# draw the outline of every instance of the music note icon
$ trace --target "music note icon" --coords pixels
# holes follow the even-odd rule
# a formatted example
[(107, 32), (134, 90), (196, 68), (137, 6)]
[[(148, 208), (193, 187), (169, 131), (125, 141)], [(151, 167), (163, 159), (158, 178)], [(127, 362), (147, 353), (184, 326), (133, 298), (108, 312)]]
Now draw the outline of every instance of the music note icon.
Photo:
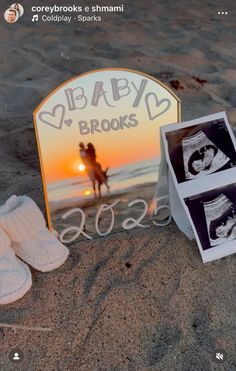
[(38, 21), (38, 15), (33, 15), (32, 20), (32, 22), (37, 21)]

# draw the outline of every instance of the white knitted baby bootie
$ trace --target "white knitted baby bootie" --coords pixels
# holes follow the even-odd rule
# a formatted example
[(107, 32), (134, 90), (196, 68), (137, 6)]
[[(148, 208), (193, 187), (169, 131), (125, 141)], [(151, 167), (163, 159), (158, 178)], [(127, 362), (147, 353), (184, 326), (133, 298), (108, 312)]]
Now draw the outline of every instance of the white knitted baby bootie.
[(48, 272), (57, 268), (65, 262), (68, 256), (69, 251), (46, 227), (45, 221), (42, 213), (33, 200), (26, 196), (13, 196), (7, 200), (4, 206), (7, 211), (0, 215), (0, 225), (9, 235), (12, 241), (12, 246), (17, 256), (37, 270), (43, 272)]
[(4, 231), (0, 227), (0, 304), (8, 304), (22, 298), (25, 294), (31, 287), (32, 283), (31, 273), (27, 265), (20, 260), (16, 257), (14, 252), (10, 246), (10, 239)]

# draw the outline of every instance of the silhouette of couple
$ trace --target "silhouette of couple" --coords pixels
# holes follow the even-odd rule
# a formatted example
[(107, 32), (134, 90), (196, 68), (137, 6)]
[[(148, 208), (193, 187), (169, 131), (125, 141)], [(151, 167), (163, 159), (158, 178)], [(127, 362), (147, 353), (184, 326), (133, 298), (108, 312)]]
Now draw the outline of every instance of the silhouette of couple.
[(107, 173), (108, 169), (107, 167), (105, 171), (103, 171), (101, 166), (96, 160), (96, 151), (94, 146), (92, 143), (88, 143), (86, 149), (86, 147), (82, 141), (79, 145), (80, 156), (83, 163), (85, 165), (86, 171), (92, 183), (95, 197), (96, 197), (97, 193), (96, 192), (96, 183), (98, 186), (98, 192), (100, 197), (101, 195), (101, 185), (104, 183), (109, 191), (109, 187), (107, 182), (108, 178)]

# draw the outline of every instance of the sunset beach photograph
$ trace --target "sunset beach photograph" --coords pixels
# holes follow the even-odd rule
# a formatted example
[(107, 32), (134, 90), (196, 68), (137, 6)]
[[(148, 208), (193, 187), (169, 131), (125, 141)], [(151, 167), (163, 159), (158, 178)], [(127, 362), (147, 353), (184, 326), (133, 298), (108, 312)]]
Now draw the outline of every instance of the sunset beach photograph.
[[(45, 189), (45, 196), (48, 201), (49, 223), (58, 234), (67, 226), (78, 224), (78, 214), (73, 214), (65, 220), (62, 216), (71, 209), (80, 208), (85, 214), (86, 219), (84, 228), (94, 236), (95, 219), (97, 211), (102, 204), (112, 205), (114, 201), (120, 200), (114, 209), (115, 217), (114, 230), (121, 229), (122, 222), (127, 217), (137, 217), (142, 211), (142, 205), (137, 204), (130, 208), (129, 203), (134, 200), (142, 199), (150, 206), (154, 196), (157, 183), (161, 158), (160, 147), (160, 125), (171, 122), (178, 122), (180, 118), (180, 101), (174, 93), (168, 87), (151, 76), (127, 69), (104, 69), (80, 76), (60, 86), (45, 99), (36, 110), (34, 114), (38, 149), (41, 160), (41, 166)], [(104, 230), (110, 222), (110, 215), (109, 210), (98, 221)]]

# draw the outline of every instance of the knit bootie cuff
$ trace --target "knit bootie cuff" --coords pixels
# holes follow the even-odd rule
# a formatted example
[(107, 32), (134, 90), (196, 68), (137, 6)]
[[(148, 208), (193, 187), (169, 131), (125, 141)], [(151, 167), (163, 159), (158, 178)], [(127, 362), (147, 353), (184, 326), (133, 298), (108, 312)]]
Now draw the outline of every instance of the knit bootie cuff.
[(9, 237), (5, 232), (4, 230), (0, 228), (0, 255), (1, 253), (1, 252), (5, 250), (10, 246), (11, 242)]
[(43, 214), (33, 200), (26, 196), (21, 196), (17, 197), (13, 195), (6, 203), (6, 212), (0, 215), (0, 224), (8, 234), (11, 237), (12, 241), (23, 241), (28, 239), (34, 236), (39, 232), (45, 227), (45, 222)]

